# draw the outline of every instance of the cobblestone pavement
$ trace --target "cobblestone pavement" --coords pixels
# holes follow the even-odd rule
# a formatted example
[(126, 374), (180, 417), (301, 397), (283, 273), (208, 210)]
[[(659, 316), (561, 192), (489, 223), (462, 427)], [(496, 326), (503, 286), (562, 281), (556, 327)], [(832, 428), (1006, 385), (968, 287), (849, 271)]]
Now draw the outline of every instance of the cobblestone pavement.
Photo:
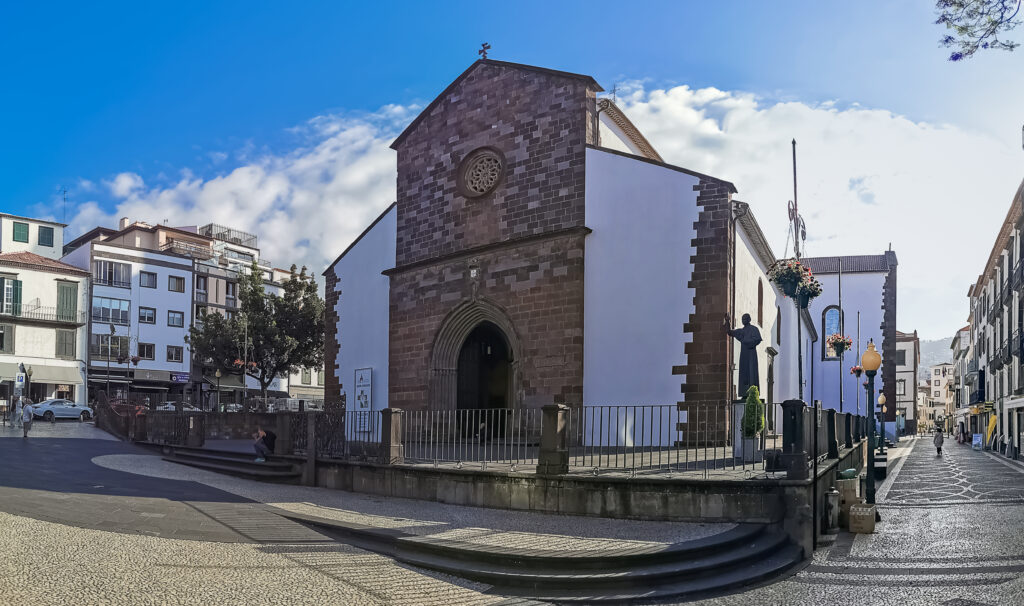
[(1024, 527), (1024, 466), (947, 440), (943, 457), (937, 457), (930, 438), (904, 440), (907, 449), (878, 492), (881, 521), (872, 535), (840, 534), (833, 547), (818, 550), (809, 565), (786, 580), (746, 592), (698, 602), (702, 606), (735, 606), (757, 604), (816, 605), (820, 604), (889, 605), (995, 606), (1024, 604), (1024, 543), (1019, 530)]

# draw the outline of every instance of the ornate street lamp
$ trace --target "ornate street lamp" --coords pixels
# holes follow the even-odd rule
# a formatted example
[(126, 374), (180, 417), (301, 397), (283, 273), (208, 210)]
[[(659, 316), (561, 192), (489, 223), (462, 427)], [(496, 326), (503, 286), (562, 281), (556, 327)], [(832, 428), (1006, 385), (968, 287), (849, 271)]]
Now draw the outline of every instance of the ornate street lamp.
[(875, 504), (875, 499), (874, 449), (872, 440), (876, 439), (874, 404), (874, 398), (870, 396), (874, 393), (874, 379), (881, 364), (881, 355), (876, 351), (873, 340), (869, 340), (867, 348), (862, 355), (861, 365), (868, 378), (867, 390), (869, 395), (867, 399), (869, 427), (868, 456), (868, 464), (865, 500), (868, 504)]
[(33, 372), (31, 365), (27, 367), (25, 372), (27, 377), (25, 391), (28, 396), (31, 400), (30, 390), (31, 384), (31, 380)]
[(881, 438), (879, 442), (879, 453), (884, 455), (885, 451), (884, 421), (887, 411), (885, 393), (880, 393), (878, 397), (878, 404), (880, 405), (879, 420), (882, 427)]
[(222, 374), (220, 368), (216, 368), (215, 375), (217, 379), (216, 410), (217, 412), (221, 412), (220, 397), (220, 381)]

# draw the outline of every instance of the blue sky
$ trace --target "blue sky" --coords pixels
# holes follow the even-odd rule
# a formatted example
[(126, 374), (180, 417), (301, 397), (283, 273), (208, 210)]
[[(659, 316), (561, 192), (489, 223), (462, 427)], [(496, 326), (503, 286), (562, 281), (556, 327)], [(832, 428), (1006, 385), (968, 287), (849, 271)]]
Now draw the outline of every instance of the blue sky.
[[(794, 116), (796, 123), (772, 122), (782, 146), (805, 120), (782, 111), (790, 103), (842, 118), (871, 116), (841, 113), (852, 108), (879, 110), (903, 119), (907, 144), (920, 135), (919, 125), (968, 138), (998, 158), (962, 178), (995, 180), (982, 243), (988, 247), (1020, 176), (1020, 126), (1024, 118), (1021, 54), (982, 55), (961, 65), (946, 62), (930, 1), (849, 3), (797, 2), (590, 2), (450, 3), (228, 2), (23, 4), (6, 7), (0, 30), (1, 75), (5, 91), (0, 100), (5, 145), (0, 148), (0, 209), (21, 214), (63, 216), (53, 205), (59, 186), (68, 185), (72, 231), (88, 228), (87, 222), (134, 210), (151, 213), (166, 206), (173, 221), (200, 208), (191, 196), (201, 188), (214, 189), (241, 167), (262, 166), (263, 219), (297, 208), (316, 213), (316, 205), (274, 186), (272, 165), (293, 176), (299, 156), (337, 152), (337, 139), (326, 150), (322, 144), (340, 130), (346, 133), (343, 167), (371, 166), (385, 176), (363, 179), (385, 185), (387, 157), (378, 147), (474, 60), (481, 41), (492, 44), (491, 57), (591, 74), (608, 89), (617, 82), (638, 94), (636, 112), (652, 108), (655, 93), (680, 86), (729, 92), (729, 99), (754, 98), (758, 109)], [(974, 250), (953, 282), (942, 287), (956, 293), (964, 311), (922, 317), (924, 334), (948, 335), (967, 314), (963, 294), (988, 254)], [(742, 195), (777, 196), (757, 175), (710, 157), (719, 143), (706, 139), (691, 142), (710, 146), (699, 157), (680, 149), (671, 161), (713, 165), (721, 176), (735, 180)], [(353, 215), (338, 231), (344, 240), (388, 200), (383, 189), (360, 190), (353, 184), (331, 212)], [(852, 170), (829, 178), (885, 207), (884, 186), (870, 190), (871, 178), (885, 179), (884, 170)], [(276, 247), (276, 256), (287, 255), (290, 246), (322, 249), (316, 254), (297, 253), (313, 266), (333, 257), (344, 243), (311, 238)], [(900, 232), (884, 234), (865, 251), (837, 233), (833, 252), (873, 252), (888, 240), (900, 252)], [(732, 106), (685, 99), (728, 133), (724, 117)], [(656, 146), (672, 148), (681, 138), (661, 122), (647, 122)], [(839, 129), (821, 141), (841, 148), (846, 131)], [(774, 206), (765, 206), (761, 219), (772, 237)], [(935, 212), (935, 202), (923, 201), (908, 214)], [(954, 213), (963, 200), (942, 202), (941, 211)], [(922, 303), (929, 285), (911, 281), (906, 287), (919, 289)], [(932, 179), (908, 167), (907, 181)], [(944, 153), (954, 157), (964, 149), (952, 142)], [(773, 227), (780, 253), (785, 228)], [(901, 321), (914, 319), (901, 304)], [(158, 222), (165, 216), (132, 216)], [(359, 206), (369, 196), (385, 199)], [(669, 111), (652, 113), (669, 120)]]

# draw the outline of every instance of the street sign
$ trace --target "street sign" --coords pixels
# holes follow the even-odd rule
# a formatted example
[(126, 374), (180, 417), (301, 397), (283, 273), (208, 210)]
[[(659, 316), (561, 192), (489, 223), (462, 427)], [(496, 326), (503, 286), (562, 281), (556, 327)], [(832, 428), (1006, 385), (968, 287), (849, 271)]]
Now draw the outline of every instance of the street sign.
[(26, 377), (25, 373), (18, 372), (16, 376), (15, 385), (15, 389), (21, 389), (25, 387)]
[(179, 383), (188, 383), (190, 378), (189, 373), (171, 373), (170, 376), (172, 382)]

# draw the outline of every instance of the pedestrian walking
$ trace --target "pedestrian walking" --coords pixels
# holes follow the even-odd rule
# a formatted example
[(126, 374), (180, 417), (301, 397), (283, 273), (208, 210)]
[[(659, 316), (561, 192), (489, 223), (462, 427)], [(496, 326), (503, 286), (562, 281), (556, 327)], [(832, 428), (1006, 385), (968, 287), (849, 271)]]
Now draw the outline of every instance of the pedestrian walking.
[(27, 405), (23, 405), (22, 421), (23, 427), (23, 438), (27, 438), (32, 425), (33, 417), (33, 411), (32, 407)]
[(23, 399), (20, 395), (12, 400), (11, 425), (16, 428), (22, 426), (23, 400)]
[(934, 437), (933, 442), (937, 450), (937, 456), (942, 456), (942, 447), (944, 439), (944, 436), (942, 432), (937, 432)]

